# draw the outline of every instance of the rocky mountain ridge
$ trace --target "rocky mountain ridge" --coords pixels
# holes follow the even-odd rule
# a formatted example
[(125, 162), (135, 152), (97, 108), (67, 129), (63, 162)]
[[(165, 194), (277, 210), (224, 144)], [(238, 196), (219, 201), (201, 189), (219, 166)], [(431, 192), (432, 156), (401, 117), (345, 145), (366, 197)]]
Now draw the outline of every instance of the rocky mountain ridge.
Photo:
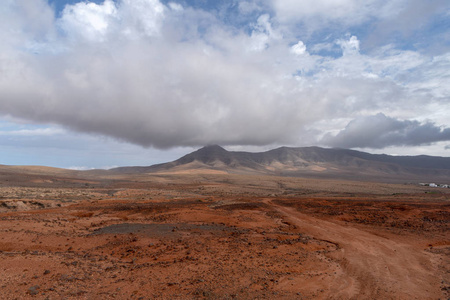
[(129, 173), (180, 172), (198, 170), (213, 170), (218, 172), (244, 174), (279, 175), (283, 176), (352, 179), (368, 179), (392, 181), (400, 181), (411, 180), (416, 181), (445, 180), (450, 181), (450, 158), (446, 157), (421, 156), (397, 156), (373, 154), (347, 149), (329, 149), (317, 147), (282, 147), (264, 152), (253, 153), (228, 151), (217, 145), (210, 145), (197, 150), (171, 162), (145, 167), (122, 167), (111, 170), (114, 172)]

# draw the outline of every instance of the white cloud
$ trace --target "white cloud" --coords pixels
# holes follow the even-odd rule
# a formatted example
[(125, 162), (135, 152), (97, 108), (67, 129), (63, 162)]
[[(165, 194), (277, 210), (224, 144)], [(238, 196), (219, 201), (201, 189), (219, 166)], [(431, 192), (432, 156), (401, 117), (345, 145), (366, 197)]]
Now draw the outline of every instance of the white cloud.
[(261, 11), (262, 9), (260, 5), (254, 1), (239, 1), (238, 4), (239, 12), (245, 15)]
[(250, 46), (248, 49), (251, 51), (262, 51), (266, 49), (273, 40), (277, 40), (281, 38), (280, 34), (273, 29), (270, 18), (269, 14), (263, 14), (257, 19), (257, 23), (254, 25), (254, 29), (252, 32), (250, 39)]
[[(241, 27), (231, 25), (213, 11), (199, 10), (173, 2), (166, 6), (157, 0), (123, 0), (115, 2), (108, 0), (100, 4), (82, 2), (66, 7), (60, 18), (55, 20), (53, 14), (46, 13), (31, 27), (25, 7), (37, 2), (35, 11), (51, 11), (42, 0), (23, 0), (7, 3), (0, 12), (0, 24), (9, 30), (1, 31), (0, 60), (0, 113), (43, 123), (56, 123), (72, 130), (105, 136), (140, 145), (156, 147), (193, 146), (215, 143), (233, 145), (300, 144), (313, 138), (306, 136), (313, 132), (319, 137), (331, 131), (335, 134), (345, 128), (342, 122), (383, 112), (390, 117), (402, 120), (420, 120), (421, 115), (445, 127), (450, 126), (442, 115), (448, 115), (449, 87), (449, 54), (432, 57), (419, 51), (397, 49), (393, 44), (362, 52), (364, 40), (356, 35), (327, 36), (315, 43), (301, 38), (303, 27), (292, 26), (290, 18), (319, 16), (328, 22), (344, 22), (356, 15), (355, 24), (371, 18), (376, 12), (372, 6), (379, 1), (274, 1), (276, 15), (263, 11), (260, 2), (248, 1), (235, 9), (247, 9), (250, 22)], [(321, 50), (334, 50), (340, 47), (344, 55), (319, 56)], [(336, 125), (332, 129), (319, 126), (324, 123)], [(434, 111), (441, 106), (440, 116)]]
[(102, 41), (104, 38), (110, 25), (112, 18), (117, 18), (117, 10), (113, 1), (111, 0), (105, 0), (102, 4), (98, 5), (92, 2), (80, 2), (73, 5), (68, 5), (67, 4), (62, 14), (62, 18), (58, 21), (60, 26), (70, 37), (75, 39), (80, 38), (86, 39), (92, 42), (97, 41)]
[(118, 24), (123, 33), (132, 37), (141, 36), (152, 36), (159, 35), (161, 26), (164, 19), (166, 7), (157, 0), (121, 0), (119, 3), (119, 11), (120, 23)]
[(318, 32), (345, 33), (361, 26), (366, 33), (365, 48), (370, 50), (383, 43), (388, 44), (394, 42), (402, 43), (407, 39), (418, 39), (414, 42), (425, 47), (426, 43), (423, 39), (430, 40), (433, 44), (434, 51), (448, 51), (448, 46), (443, 46), (443, 40), (448, 40), (448, 30), (444, 33), (432, 32), (433, 37), (440, 37), (433, 40), (428, 37), (424, 38), (415, 34), (422, 31), (434, 31), (430, 25), (433, 19), (442, 26), (446, 23), (445, 15), (450, 9), (450, 2), (446, 0), (432, 0), (428, 1), (416, 0), (368, 0), (364, 1), (356, 0), (266, 0), (274, 12), (274, 19), (281, 24), (288, 24), (286, 32), (290, 32), (293, 25), (302, 29), (301, 35), (302, 39), (316, 37)]
[[(98, 4), (91, 2), (81, 2), (71, 5), (66, 5), (61, 17), (58, 21), (59, 26), (69, 38), (74, 40), (74, 42), (80, 42), (84, 39), (91, 43), (96, 42), (103, 42), (107, 39), (115, 39), (128, 38), (137, 39), (144, 36), (157, 36), (160, 32), (161, 22), (163, 21), (166, 8), (157, 0), (122, 0), (117, 3), (112, 0), (105, 0), (102, 4)], [(183, 9), (181, 5), (174, 3), (170, 3), (169, 6), (172, 10), (178, 12)]]
[(384, 1), (376, 0), (359, 1), (357, 0), (305, 0), (301, 1), (291, 0), (271, 0), (272, 4), (279, 18), (284, 21), (289, 22), (311, 21), (311, 19), (320, 19), (320, 21), (336, 20), (347, 23), (354, 24), (360, 23), (377, 12), (372, 9), (377, 4), (379, 9), (385, 6)]
[(343, 53), (344, 57), (346, 55), (352, 55), (359, 54), (360, 45), (359, 47), (359, 45), (360, 43), (356, 36), (351, 36), (349, 40), (342, 40), (342, 39), (337, 41), (337, 44), (341, 46)]
[(183, 6), (177, 3), (171, 2), (167, 4), (169, 5), (167, 6), (171, 7), (169, 8), (175, 11), (182, 11), (184, 10)]
[(53, 136), (65, 133), (64, 129), (58, 128), (38, 128), (36, 129), (25, 129), (13, 130), (1, 131), (0, 129), (0, 136), (13, 136), (11, 137), (19, 136), (23, 137), (23, 136), (27, 137), (48, 136)]
[(103, 166), (92, 168), (94, 167), (80, 166), (71, 166), (67, 167), (67, 169), (81, 171), (85, 171), (97, 169), (101, 169), (106, 170), (119, 167), (116, 165), (112, 165), (114, 166)]
[(291, 47), (291, 52), (297, 55), (302, 55), (306, 53), (306, 47), (302, 41), (299, 41), (299, 42)]

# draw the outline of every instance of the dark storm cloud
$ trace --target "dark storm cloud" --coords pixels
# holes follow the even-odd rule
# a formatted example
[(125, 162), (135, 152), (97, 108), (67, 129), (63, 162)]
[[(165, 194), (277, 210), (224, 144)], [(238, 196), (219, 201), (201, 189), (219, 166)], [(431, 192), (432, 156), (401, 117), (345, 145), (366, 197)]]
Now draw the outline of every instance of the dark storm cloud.
[(437, 142), (450, 140), (450, 128), (444, 129), (429, 122), (423, 124), (417, 121), (402, 120), (398, 120), (379, 113), (379, 114), (371, 116), (357, 118), (348, 123), (346, 127), (336, 135), (327, 134), (322, 140), (323, 144), (334, 147), (349, 148), (384, 148), (390, 146), (414, 146), (425, 145)]

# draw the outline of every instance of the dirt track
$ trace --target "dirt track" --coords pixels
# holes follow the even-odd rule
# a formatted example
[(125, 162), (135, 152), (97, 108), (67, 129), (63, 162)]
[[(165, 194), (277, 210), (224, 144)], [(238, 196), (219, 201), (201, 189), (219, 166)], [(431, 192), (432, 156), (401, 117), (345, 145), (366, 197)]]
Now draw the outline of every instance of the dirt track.
[(407, 243), (377, 234), (372, 233), (353, 227), (318, 219), (296, 211), (292, 208), (287, 207), (275, 206), (277, 211), (281, 212), (290, 221), (307, 234), (322, 239), (330, 241), (339, 245), (339, 250), (328, 255), (333, 259), (339, 261), (343, 274), (338, 282), (334, 282), (330, 288), (329, 297), (347, 299), (351, 298), (382, 299), (390, 298), (407, 299), (438, 299), (441, 295), (439, 284), (436, 280), (435, 270), (437, 263), (434, 257), (413, 243)]
[(21, 179), (19, 187), (10, 181), (8, 186), (1, 187), (0, 224), (0, 299), (275, 299), (447, 299), (450, 285), (449, 193), (445, 190), (432, 190), (409, 185), (394, 185), (356, 182), (228, 175), (171, 175), (65, 180), (50, 178), (46, 182), (27, 184)]

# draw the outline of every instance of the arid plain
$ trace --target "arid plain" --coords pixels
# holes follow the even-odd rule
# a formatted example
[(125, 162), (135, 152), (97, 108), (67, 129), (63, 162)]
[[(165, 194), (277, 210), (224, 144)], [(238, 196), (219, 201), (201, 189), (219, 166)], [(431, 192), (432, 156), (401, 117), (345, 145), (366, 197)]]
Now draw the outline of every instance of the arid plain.
[(359, 181), (230, 174), (211, 170), (192, 172), (141, 174), (121, 174), (98, 171), (82, 172), (36, 167), (2, 167), (0, 177), (0, 299), (448, 299), (450, 286), (450, 189), (423, 187), (416, 184), (391, 184)]

